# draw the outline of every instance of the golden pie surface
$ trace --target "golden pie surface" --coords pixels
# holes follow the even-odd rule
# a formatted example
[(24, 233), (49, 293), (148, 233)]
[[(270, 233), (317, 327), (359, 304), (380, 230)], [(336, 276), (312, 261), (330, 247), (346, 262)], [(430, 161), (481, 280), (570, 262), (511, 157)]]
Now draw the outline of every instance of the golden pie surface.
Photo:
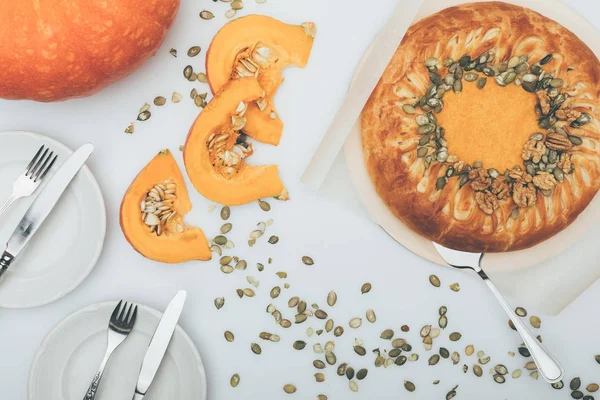
[(599, 79), (600, 63), (591, 50), (571, 32), (556, 22), (526, 8), (499, 2), (483, 2), (451, 7), (418, 22), (410, 28), (362, 113), (362, 141), (367, 169), (379, 195), (394, 214), (418, 234), (449, 247), (470, 252), (501, 252), (530, 247), (558, 233), (572, 223), (591, 201), (600, 187)]

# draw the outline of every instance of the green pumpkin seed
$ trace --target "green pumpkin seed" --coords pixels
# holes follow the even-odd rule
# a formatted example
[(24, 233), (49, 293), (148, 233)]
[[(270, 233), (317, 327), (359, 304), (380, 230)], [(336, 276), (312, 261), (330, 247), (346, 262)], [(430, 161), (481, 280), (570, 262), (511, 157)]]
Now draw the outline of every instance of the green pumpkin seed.
[(438, 61), (438, 59), (434, 57), (430, 57), (425, 60), (425, 66), (429, 68), (429, 67), (433, 67), (437, 65)]
[(496, 373), (500, 375), (504, 375), (508, 374), (508, 370), (504, 365), (500, 364), (497, 364), (494, 369)]
[(578, 390), (576, 390), (571, 393), (571, 397), (574, 399), (582, 399), (584, 396), (582, 392)]
[(302, 259), (302, 261), (304, 264), (309, 266), (314, 265), (314, 262), (312, 258), (308, 256), (303, 256)]
[(369, 283), (364, 283), (361, 287), (361, 294), (364, 294), (369, 293), (372, 288), (372, 285)]
[(434, 354), (429, 358), (428, 363), (431, 366), (436, 365), (439, 361), (440, 360), (440, 356), (438, 354)]
[(187, 54), (189, 57), (193, 57), (197, 56), (200, 52), (201, 51), (201, 47), (199, 46), (193, 46), (188, 50)]
[(493, 377), (494, 381), (497, 383), (501, 384), (505, 383), (505, 379), (504, 376), (497, 374), (496, 373)]
[(559, 390), (564, 388), (564, 383), (561, 379), (559, 382), (552, 383), (551, 386), (555, 389)]
[(313, 366), (318, 369), (325, 369), (326, 367), (325, 363), (323, 361), (319, 360), (314, 360), (313, 362)]
[(572, 379), (569, 386), (571, 390), (578, 390), (581, 386), (581, 379), (578, 377)]
[(582, 145), (583, 144), (583, 140), (580, 137), (572, 135), (569, 135), (568, 138), (571, 143), (576, 146)]
[(217, 309), (218, 310), (222, 308), (224, 306), (225, 300), (223, 297), (216, 297), (214, 301), (215, 306)]
[(354, 378), (355, 374), (355, 372), (353, 368), (351, 367), (347, 367), (345, 370), (345, 374), (348, 380), (352, 380)]
[(446, 348), (442, 347), (439, 350), (439, 355), (443, 358), (445, 359), (449, 358), (450, 354), (448, 350)]
[(225, 331), (224, 334), (225, 339), (229, 342), (233, 342), (234, 340), (234, 335), (233, 333), (229, 331)]
[(441, 285), (441, 283), (438, 277), (437, 276), (432, 274), (432, 275), (429, 276), (429, 282), (435, 287), (440, 287)]
[(457, 341), (461, 339), (462, 335), (458, 332), (454, 332), (449, 335), (449, 339), (452, 341)]
[(558, 88), (563, 86), (564, 85), (564, 81), (561, 79), (557, 78), (550, 80), (550, 86), (554, 88)]
[(231, 387), (235, 387), (234, 388), (238, 386), (240, 381), (240, 377), (237, 373), (233, 375), (232, 376), (230, 379), (230, 383)]
[(448, 323), (448, 319), (447, 319), (446, 315), (444, 315), (440, 317), (438, 321), (438, 324), (440, 328), (444, 329), (446, 328)]
[(521, 356), (528, 358), (531, 356), (530, 351), (525, 347), (519, 347), (518, 351)]
[(539, 63), (540, 65), (544, 65), (548, 63), (552, 60), (553, 56), (553, 54), (549, 54), (542, 58)]
[(417, 156), (418, 158), (422, 158), (426, 157), (427, 153), (428, 153), (428, 149), (425, 147), (420, 147), (417, 151)]
[(468, 82), (473, 82), (477, 80), (478, 80), (479, 76), (478, 74), (473, 72), (469, 72), (464, 75), (464, 79)]
[(380, 338), (383, 339), (387, 340), (391, 340), (394, 335), (394, 331), (391, 329), (386, 329), (381, 333)]
[(337, 372), (338, 376), (344, 376), (346, 372), (347, 364), (348, 363), (343, 363), (339, 365), (336, 372)]
[(541, 320), (539, 317), (535, 316), (531, 316), (530, 318), (530, 322), (533, 327), (537, 329), (539, 329), (541, 326)]
[(483, 373), (483, 371), (481, 367), (479, 365), (475, 364), (472, 369), (473, 369), (474, 374), (478, 377), (481, 377)]
[(447, 183), (447, 178), (445, 177), (441, 177), (437, 179), (436, 184), (436, 189), (439, 190), (443, 190)]
[(483, 89), (486, 86), (487, 82), (487, 78), (483, 77), (481, 78), (479, 78), (477, 82), (477, 86), (479, 89)]
[(366, 354), (366, 349), (364, 347), (360, 346), (354, 346), (354, 352), (360, 356), (365, 356)]
[(410, 392), (414, 392), (416, 390), (416, 386), (411, 382), (406, 380), (404, 382), (404, 386), (406, 390)]

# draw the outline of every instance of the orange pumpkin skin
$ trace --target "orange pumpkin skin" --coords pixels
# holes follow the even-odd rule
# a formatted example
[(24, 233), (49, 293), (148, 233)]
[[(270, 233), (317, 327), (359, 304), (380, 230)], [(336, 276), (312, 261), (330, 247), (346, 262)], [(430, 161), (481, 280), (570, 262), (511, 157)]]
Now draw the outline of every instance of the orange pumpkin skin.
[(220, 166), (215, 167), (213, 154), (209, 151), (207, 143), (216, 135), (226, 134), (230, 136), (225, 143), (225, 149), (231, 149), (239, 134), (229, 128), (232, 118), (241, 102), (247, 104), (264, 95), (264, 91), (255, 78), (250, 77), (230, 81), (223, 88), (200, 113), (190, 130), (184, 148), (184, 159), (186, 170), (191, 181), (200, 194), (217, 203), (234, 206), (248, 203), (264, 197), (277, 197), (282, 200), (288, 200), (288, 195), (278, 175), (278, 169), (277, 165), (263, 166), (248, 166), (242, 161), (235, 168), (235, 173), (228, 175), (223, 174)]
[[(164, 263), (179, 263), (194, 260), (210, 260), (212, 256), (206, 237), (199, 228), (183, 225), (183, 216), (190, 211), (192, 207), (182, 174), (175, 160), (169, 150), (163, 150), (140, 172), (126, 192), (122, 201), (120, 212), (120, 224), (125, 237), (135, 250), (147, 258)], [(172, 180), (177, 186), (176, 199), (172, 208), (178, 212), (168, 232), (164, 232), (159, 236), (152, 232), (142, 219), (142, 215), (140, 206), (149, 190), (156, 184), (163, 182), (168, 179)], [(183, 232), (179, 232), (174, 228), (179, 223), (183, 228)]]
[(274, 95), (283, 80), (281, 73), (287, 66), (295, 66), (303, 68), (307, 65), (316, 32), (315, 24), (310, 22), (299, 25), (286, 24), (271, 17), (260, 15), (250, 15), (233, 20), (226, 24), (214, 37), (207, 52), (206, 61), (206, 71), (210, 87), (213, 93), (221, 91), (224, 85), (232, 79), (238, 79), (234, 69), (240, 54), (244, 54), (260, 44), (272, 49), (274, 57), (272, 62), (258, 73), (257, 79), (266, 93), (264, 110), (260, 109), (256, 103), (249, 104), (247, 112), (247, 122), (244, 131), (256, 140), (265, 143), (276, 145), (280, 142), (283, 129), (283, 123), (277, 114), (273, 102)]
[(27, 99), (47, 102), (91, 95), (136, 70), (158, 50), (174, 20), (179, 7), (179, 0), (108, 0), (100, 1), (78, 0), (1, 0), (0, 6), (0, 63), (2, 70), (0, 77), (0, 97), (8, 99)]

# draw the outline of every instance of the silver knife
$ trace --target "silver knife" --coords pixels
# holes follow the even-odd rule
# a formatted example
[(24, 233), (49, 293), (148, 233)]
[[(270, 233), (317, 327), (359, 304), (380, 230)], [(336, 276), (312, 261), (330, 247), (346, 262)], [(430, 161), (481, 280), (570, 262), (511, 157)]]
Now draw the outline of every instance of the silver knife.
[(54, 207), (72, 180), (90, 156), (94, 149), (93, 145), (88, 143), (82, 146), (74, 152), (53, 176), (29, 208), (25, 215), (19, 223), (16, 229), (8, 240), (6, 249), (0, 258), (0, 278), (15, 259), (25, 247), (31, 238), (37, 231)]
[(142, 400), (145, 396), (157, 372), (168, 347), (182, 311), (187, 295), (186, 290), (180, 290), (171, 301), (161, 319), (151, 340), (143, 361), (133, 398), (133, 400)]

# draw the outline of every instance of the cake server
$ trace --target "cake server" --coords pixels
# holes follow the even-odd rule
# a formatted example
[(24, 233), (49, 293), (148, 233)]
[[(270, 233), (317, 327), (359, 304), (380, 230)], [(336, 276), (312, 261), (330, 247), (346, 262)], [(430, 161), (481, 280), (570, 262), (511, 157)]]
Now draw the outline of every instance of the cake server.
[(29, 208), (25, 215), (19, 223), (16, 229), (9, 239), (5, 251), (0, 257), (0, 278), (12, 263), (25, 247), (31, 238), (37, 231), (59, 200), (65, 190), (92, 153), (94, 148), (93, 145), (88, 143), (82, 146), (74, 152), (53, 176)]
[(187, 295), (187, 291), (180, 290), (171, 301), (161, 319), (151, 340), (142, 364), (134, 395), (132, 400), (142, 400), (145, 396), (149, 388), (153, 381), (168, 347), (182, 311)]
[(485, 254), (477, 253), (470, 253), (449, 249), (433, 242), (433, 244), (437, 251), (447, 264), (454, 268), (463, 269), (470, 269), (476, 272), (484, 281), (500, 303), (509, 316), (517, 331), (522, 338), (538, 368), (539, 373), (543, 379), (550, 383), (555, 383), (560, 381), (564, 375), (564, 368), (549, 351), (546, 347), (541, 344), (534, 335), (523, 323), (480, 266), (481, 260)]

